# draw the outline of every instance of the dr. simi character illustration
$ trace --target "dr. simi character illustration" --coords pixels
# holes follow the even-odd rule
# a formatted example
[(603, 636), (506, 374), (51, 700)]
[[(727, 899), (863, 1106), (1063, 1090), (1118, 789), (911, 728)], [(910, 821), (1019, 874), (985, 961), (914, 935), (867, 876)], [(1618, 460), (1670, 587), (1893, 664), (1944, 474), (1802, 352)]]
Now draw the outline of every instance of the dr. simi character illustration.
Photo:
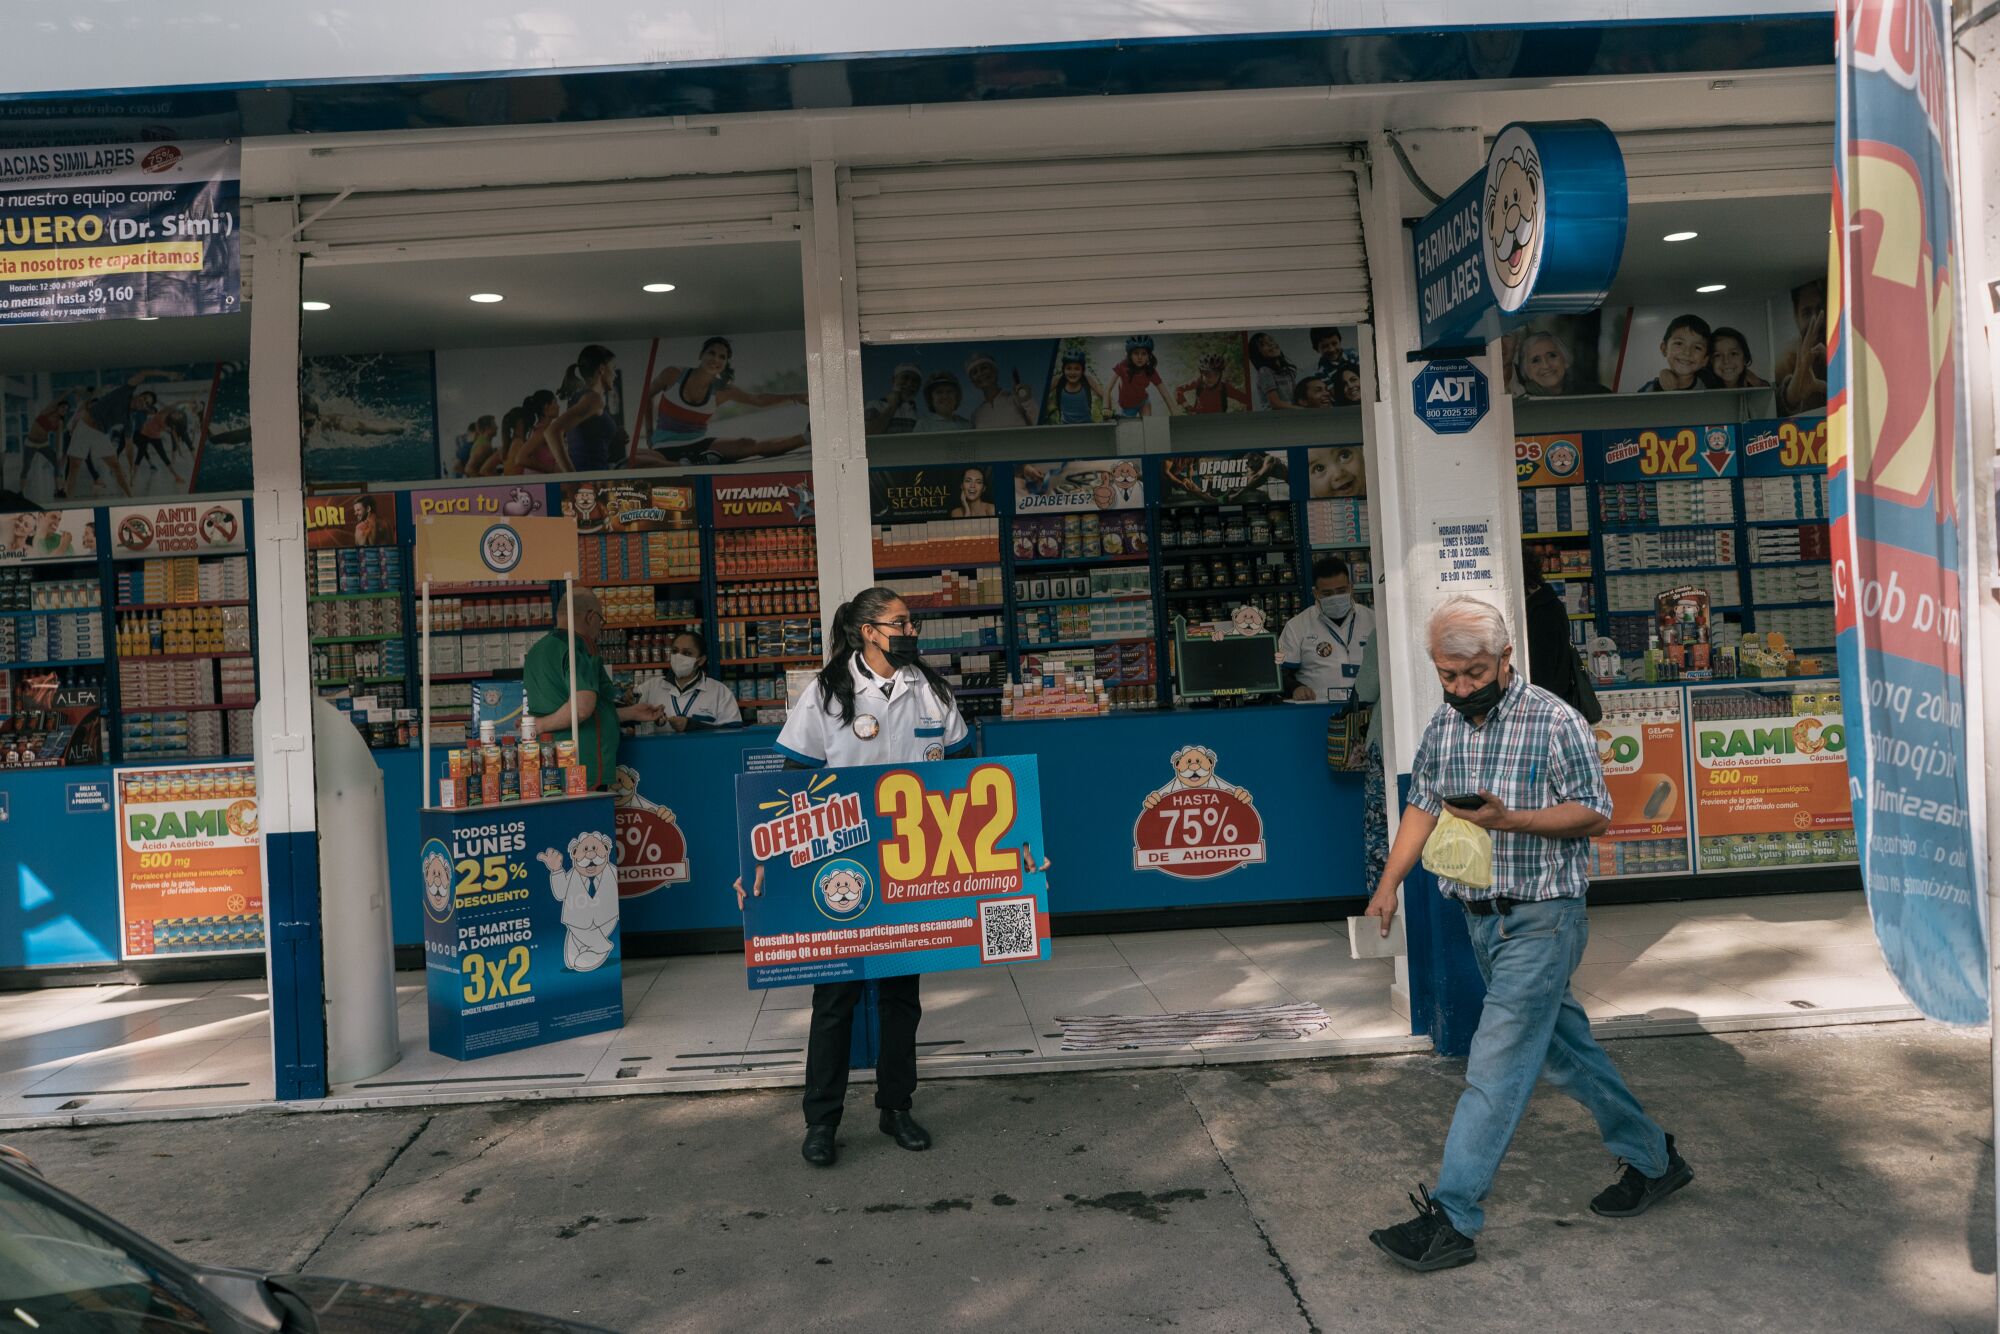
[(1141, 479), (1137, 466), (1129, 460), (1119, 460), (1111, 470), (1111, 482), (1118, 507), (1130, 507), (1140, 500)]
[(443, 853), (434, 851), (423, 859), (424, 893), (433, 915), (441, 919), (447, 915), (451, 904), (451, 880), (452, 870), (449, 860)]
[(851, 917), (862, 907), (868, 890), (867, 877), (858, 869), (836, 869), (820, 881), (819, 889), (826, 911), (836, 917)]
[(1501, 162), (1489, 185), (1487, 203), (1487, 241), (1492, 250), (1493, 272), (1506, 292), (1500, 293), (1502, 309), (1512, 309), (1521, 303), (1512, 296), (1528, 276), (1529, 260), (1534, 253), (1540, 206), (1540, 163), (1533, 149), (1523, 145), (1516, 148)]
[(1249, 792), (1222, 779), (1215, 773), (1216, 753), (1207, 747), (1190, 745), (1174, 752), (1171, 762), (1175, 775), (1174, 779), (1145, 798), (1143, 806), (1150, 810), (1168, 795), (1184, 792), (1206, 793), (1211, 792), (1234, 796), (1246, 802), (1251, 800)]
[(655, 813), (671, 823), (675, 818), (673, 811), (647, 798), (638, 791), (639, 775), (635, 768), (625, 765), (618, 765), (611, 788), (615, 807), (622, 809), (630, 809)]
[(1236, 635), (1249, 636), (1265, 633), (1267, 625), (1265, 614), (1262, 609), (1253, 605), (1246, 604), (1236, 607), (1231, 616), (1231, 625)]
[(611, 938), (619, 922), (619, 903), (611, 837), (597, 832), (585, 832), (572, 839), (568, 846), (570, 870), (563, 870), (563, 854), (548, 848), (537, 857), (550, 873), (550, 890), (563, 905), (561, 920), (566, 930), (564, 956), (565, 968), (580, 972), (592, 971), (605, 962), (615, 946)]

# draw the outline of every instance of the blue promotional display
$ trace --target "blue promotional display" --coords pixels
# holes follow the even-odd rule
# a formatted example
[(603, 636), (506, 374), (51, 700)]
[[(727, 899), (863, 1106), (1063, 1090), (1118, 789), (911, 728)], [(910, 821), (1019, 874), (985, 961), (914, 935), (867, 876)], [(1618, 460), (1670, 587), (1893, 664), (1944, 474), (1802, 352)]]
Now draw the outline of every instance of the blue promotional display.
[(0, 150), (0, 325), (229, 314), (239, 311), (239, 141), (129, 142)]
[(1825, 417), (1801, 417), (1748, 422), (1738, 428), (1741, 442), (1739, 468), (1744, 477), (1822, 476), (1826, 473), (1828, 432)]
[(420, 861), (430, 1049), (455, 1060), (469, 1060), (623, 1026), (618, 891), (612, 799), (599, 795), (420, 813)]
[(742, 774), (736, 780), (739, 840), (744, 883), (754, 889), (744, 907), (744, 953), (752, 989), (847, 981), (1044, 960), (1051, 954), (1038, 764), (1031, 755), (884, 766)]
[(1474, 429), (1490, 410), (1490, 388), (1486, 375), (1469, 361), (1460, 357), (1429, 361), (1413, 380), (1412, 395), (1415, 414), (1432, 433), (1445, 435), (1464, 434)]
[(1426, 347), (1495, 339), (1504, 329), (1535, 314), (1589, 311), (1601, 305), (1622, 258), (1628, 212), (1626, 170), (1614, 133), (1600, 122), (1510, 123), (1494, 140), (1485, 169), (1471, 177), (1414, 227), (1412, 237), (1421, 340)]
[(1591, 480), (1611, 483), (1717, 479), (1738, 476), (1738, 428), (1730, 423), (1592, 432)]

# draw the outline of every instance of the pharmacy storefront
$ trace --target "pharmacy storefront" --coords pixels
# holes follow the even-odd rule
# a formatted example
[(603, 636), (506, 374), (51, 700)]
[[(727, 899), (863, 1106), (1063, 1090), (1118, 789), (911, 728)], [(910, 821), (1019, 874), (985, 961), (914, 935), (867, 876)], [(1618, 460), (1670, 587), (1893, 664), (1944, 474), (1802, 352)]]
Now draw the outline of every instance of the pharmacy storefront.
[[(257, 1101), (681, 1089), (797, 1080), (805, 1047), (802, 987), (745, 986), (738, 779), (783, 767), (776, 733), (841, 601), (876, 583), (903, 598), (983, 757), (1031, 757), (1047, 860), (1041, 952), (941, 975), (926, 992), (926, 1073), (1461, 1045), (1467, 972), (1414, 880), (1406, 956), (1354, 958), (1345, 922), (1370, 892), (1366, 748), (1328, 758), (1357, 686), (1376, 675), (1389, 807), (1437, 696), (1418, 627), (1443, 593), (1491, 597), (1527, 641), (1524, 561), (1551, 591), (1603, 711), (1596, 730), (1616, 815), (1593, 849), (1594, 950), (1576, 984), (1603, 1027), (1655, 1031), (1909, 1013), (1867, 945), (1847, 790), (1827, 532), (1825, 243), (1834, 95), (1831, 16), (1815, 7), (1750, 23), (1614, 22), (1580, 2), (1577, 31), (1371, 31), (1109, 45), (1087, 28), (1044, 49), (603, 69), (581, 48), (518, 58), (575, 68), (398, 83), (272, 44), (217, 86), (64, 106), (64, 87), (0, 102), (4, 250), (95, 256), (103, 271), (0, 275), (0, 484), (36, 507), (0, 516), (0, 974), (54, 1035), (79, 984), (112, 982), (171, 1079), (127, 1077), (110, 1049), (29, 1039), (0, 1075), (0, 1117), (88, 1116)], [(1596, 226), (1597, 276), (1549, 271), (1524, 307), (1454, 271), (1487, 232), (1454, 207), (1513, 169), (1561, 256), (1568, 227)], [(535, 736), (537, 652), (577, 593), (602, 608), (584, 657), (627, 720), (579, 758)], [(33, 195), (68, 191), (104, 231), (36, 241)], [(378, 785), (381, 804), (358, 840), (327, 794)], [(442, 1005), (437, 961), (460, 965), (456, 922), (483, 943)], [(1581, 124), (1600, 156), (1579, 168), (1557, 141)], [(1250, 1017), (1224, 1035), (1181, 1021), (1221, 1009)], [(380, 905), (347, 900), (381, 874)]]

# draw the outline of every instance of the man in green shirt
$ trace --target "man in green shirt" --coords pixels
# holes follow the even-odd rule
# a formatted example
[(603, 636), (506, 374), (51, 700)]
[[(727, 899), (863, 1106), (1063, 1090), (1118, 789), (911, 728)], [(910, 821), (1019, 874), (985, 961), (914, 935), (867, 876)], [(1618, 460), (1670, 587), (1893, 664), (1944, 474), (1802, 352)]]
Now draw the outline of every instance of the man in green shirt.
[(555, 628), (530, 649), (523, 664), (527, 712), (538, 718), (539, 736), (556, 740), (573, 739), (591, 791), (605, 788), (615, 773), (620, 740), (619, 723), (627, 721), (660, 722), (663, 712), (657, 705), (642, 704), (614, 707), (618, 688), (595, 650), (605, 619), (597, 596), (580, 588), (573, 595), (577, 657), (574, 727), (570, 714), (570, 687), (565, 599), (558, 593), (555, 604)]

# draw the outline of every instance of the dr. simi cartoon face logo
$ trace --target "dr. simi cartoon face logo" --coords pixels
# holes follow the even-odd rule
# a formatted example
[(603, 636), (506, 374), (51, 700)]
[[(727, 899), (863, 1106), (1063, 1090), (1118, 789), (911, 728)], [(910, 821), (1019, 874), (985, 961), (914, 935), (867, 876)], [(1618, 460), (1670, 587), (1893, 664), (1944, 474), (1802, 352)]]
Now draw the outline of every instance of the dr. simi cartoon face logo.
[(433, 839), (426, 843), (422, 856), (422, 868), (426, 909), (434, 919), (441, 922), (449, 919), (453, 905), (451, 860), (448, 851), (440, 841)]
[(1503, 311), (1517, 310), (1532, 292), (1543, 245), (1543, 182), (1540, 158), (1525, 128), (1516, 125), (1504, 131), (1493, 147), (1487, 171), (1485, 197), (1486, 266), (1495, 301)]
[(829, 862), (815, 877), (813, 887), (814, 903), (822, 914), (835, 921), (851, 921), (864, 913), (872, 901), (872, 877), (861, 864), (848, 858)]

